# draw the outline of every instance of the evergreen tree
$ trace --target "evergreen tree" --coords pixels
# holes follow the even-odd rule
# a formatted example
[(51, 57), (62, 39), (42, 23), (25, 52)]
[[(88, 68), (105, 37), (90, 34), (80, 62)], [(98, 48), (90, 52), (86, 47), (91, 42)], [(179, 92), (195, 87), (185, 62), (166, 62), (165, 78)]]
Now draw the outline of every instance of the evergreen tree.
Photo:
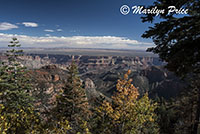
[(1, 63), (0, 70), (0, 99), (1, 109), (0, 113), (3, 118), (4, 118), (6, 122), (3, 122), (9, 126), (6, 130), (6, 134), (26, 134), (24, 133), (30, 132), (35, 129), (35, 125), (39, 123), (39, 119), (36, 113), (34, 112), (33, 101), (32, 97), (30, 97), (30, 92), (32, 89), (31, 85), (27, 77), (26, 72), (26, 68), (22, 66), (18, 61), (17, 63), (17, 58), (22, 55), (23, 51), (19, 49), (20, 45), (18, 40), (16, 38), (12, 38), (14, 39), (10, 42), (12, 44), (7, 46), (11, 48), (11, 49), (6, 52), (7, 60), (7, 61)]
[(71, 65), (68, 68), (68, 74), (67, 81), (61, 93), (58, 95), (57, 100), (57, 105), (55, 109), (56, 109), (57, 117), (58, 119), (63, 118), (67, 119), (69, 121), (72, 128), (73, 129), (77, 132), (78, 131), (80, 131), (80, 125), (78, 125), (82, 123), (82, 121), (87, 121), (90, 114), (89, 106), (86, 95), (85, 91), (82, 87), (82, 83), (78, 75), (78, 71), (77, 66), (76, 67), (74, 60)]
[(158, 130), (158, 126), (156, 122), (156, 113), (155, 115), (154, 111), (156, 108), (156, 104), (152, 103), (149, 99), (147, 95), (147, 94), (141, 98), (138, 98), (139, 96), (138, 90), (131, 83), (132, 80), (128, 78), (129, 73), (130, 75), (130, 69), (124, 76), (124, 80), (118, 80), (117, 87), (117, 91), (112, 98), (112, 102), (104, 101), (102, 105), (103, 106), (98, 107), (97, 110), (97, 116), (95, 119), (95, 125), (92, 132), (97, 133), (118, 134), (136, 134), (140, 133), (153, 134), (157, 134), (159, 129)]
[(0, 99), (6, 108), (7, 107), (13, 108), (17, 108), (20, 106), (24, 106), (24, 107), (33, 105), (30, 103), (33, 102), (31, 97), (30, 96), (29, 92), (30, 92), (32, 87), (31, 86), (29, 79), (27, 79), (26, 72), (26, 68), (21, 65), (16, 59), (21, 55), (23, 51), (18, 49), (16, 49), (20, 47), (20, 45), (16, 38), (13, 38), (13, 41), (9, 42), (11, 43), (11, 45), (7, 45), (12, 49), (6, 52), (6, 57), (7, 55), (8, 61), (6, 62), (2, 62), (0, 70)]
[(158, 122), (160, 129), (160, 133), (163, 134), (168, 134), (166, 133), (174, 134), (176, 130), (176, 123), (178, 122), (179, 116), (179, 112), (175, 109), (177, 109), (177, 105), (174, 104), (173, 100), (168, 101), (163, 98), (158, 98), (157, 96), (156, 101), (158, 105), (156, 111), (156, 113), (158, 117)]
[[(199, 44), (200, 38), (200, 13), (199, 15), (200, 9), (200, 0), (189, 0), (191, 1), (183, 0), (175, 0), (177, 1), (169, 0), (156, 0), (153, 5), (148, 8), (156, 7), (155, 6), (159, 9), (165, 9), (165, 13), (158, 16), (156, 16), (153, 14), (148, 14), (144, 17), (142, 17), (143, 22), (153, 22), (157, 17), (161, 18), (161, 21), (157, 23), (142, 35), (142, 37), (147, 38), (152, 38), (156, 46), (148, 49), (148, 51), (154, 52), (154, 53), (158, 54), (161, 59), (167, 62), (166, 67), (170, 70), (181, 76), (185, 75), (192, 72), (196, 73), (200, 71), (199, 69), (200, 67), (199, 63), (200, 59), (200, 52), (199, 54), (200, 48)], [(178, 9), (183, 8), (188, 10), (188, 15), (178, 15), (174, 12), (168, 14), (168, 7), (173, 5)]]
[[(191, 84), (194, 88), (194, 89), (198, 89), (197, 96), (195, 102), (197, 102), (196, 116), (194, 120), (194, 126), (192, 127), (193, 131), (192, 133), (197, 134), (199, 124), (200, 112), (200, 63), (199, 65), (200, 57), (200, 44), (199, 46), (200, 38), (200, 1), (198, 0), (161, 0), (157, 0), (148, 8), (156, 7), (159, 9), (164, 9), (166, 12), (157, 16), (153, 14), (148, 14), (144, 17), (142, 17), (143, 22), (150, 22), (152, 23), (156, 18), (160, 17), (161, 21), (157, 23), (142, 35), (142, 37), (147, 38), (152, 38), (156, 46), (147, 50), (158, 54), (161, 59), (167, 62), (166, 68), (174, 72), (179, 76), (182, 77), (189, 77), (191, 80)], [(177, 15), (176, 12), (170, 13), (167, 12), (169, 6), (174, 6), (178, 9), (183, 8), (188, 10), (188, 15)]]
[(43, 130), (42, 134), (67, 134), (70, 132), (68, 131), (72, 129), (70, 125), (69, 126), (69, 122), (65, 119), (63, 119), (65, 118), (61, 119), (58, 121), (54, 122), (54, 126), (53, 127), (49, 127), (49, 126), (48, 124), (48, 128), (43, 128)]

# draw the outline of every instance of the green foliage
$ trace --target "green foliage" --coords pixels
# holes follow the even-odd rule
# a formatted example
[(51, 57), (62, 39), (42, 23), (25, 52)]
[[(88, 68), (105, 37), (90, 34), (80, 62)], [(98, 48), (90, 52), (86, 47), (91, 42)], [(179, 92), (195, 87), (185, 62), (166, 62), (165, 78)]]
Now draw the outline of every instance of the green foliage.
[[(161, 22), (157, 23), (142, 35), (142, 37), (148, 38), (152, 38), (156, 46), (147, 50), (158, 54), (161, 59), (167, 62), (167, 68), (181, 76), (185, 75), (192, 72), (197, 73), (195, 72), (200, 72), (199, 68), (200, 68), (199, 62), (200, 60), (200, 44), (199, 46), (200, 38), (200, 13), (199, 15), (200, 9), (200, 0), (194, 0), (186, 1), (180, 0), (173, 1), (165, 0), (156, 0), (151, 7), (157, 7), (160, 9), (165, 9), (165, 11), (168, 11), (168, 6), (176, 6), (176, 8), (184, 8), (189, 10), (189, 14), (180, 16), (175, 14), (176, 13), (171, 14), (167, 14), (167, 12), (158, 16), (162, 19)], [(159, 17), (151, 14), (149, 14), (142, 18), (144, 23), (145, 21), (153, 22), (155, 17)]]
[[(153, 15), (149, 14), (142, 18), (144, 22), (148, 21), (149, 22), (153, 22), (155, 17), (160, 17), (162, 22), (157, 23), (142, 35), (142, 37), (147, 38), (152, 38), (156, 46), (147, 50), (158, 54), (161, 59), (167, 62), (166, 68), (174, 72), (179, 76), (183, 78), (190, 78), (190, 80), (186, 79), (195, 87), (189, 90), (197, 89), (197, 99), (194, 101), (197, 105), (196, 110), (196, 117), (191, 121), (189, 126), (194, 125), (194, 126), (189, 128), (194, 131), (191, 133), (197, 134), (198, 126), (199, 128), (200, 108), (200, 63), (199, 65), (200, 57), (200, 44), (199, 46), (200, 38), (200, 0), (189, 0), (191, 1), (183, 0), (175, 0), (177, 1), (169, 0), (156, 0), (151, 7), (156, 7), (160, 9), (165, 9), (165, 11), (168, 11), (168, 7), (172, 5), (179, 9), (180, 8), (188, 9), (188, 15), (177, 15), (174, 13), (168, 14), (167, 12), (158, 16)], [(181, 122), (180, 124), (184, 122), (183, 119), (187, 120), (184, 116), (179, 118), (183, 118)], [(185, 109), (184, 113), (190, 113)]]
[(193, 129), (195, 125), (195, 118), (197, 106), (197, 100), (198, 98), (197, 89), (193, 89), (193, 90), (186, 91), (181, 94), (181, 96), (177, 97), (177, 98), (169, 100), (165, 100), (162, 98), (157, 98), (156, 100), (158, 104), (158, 106), (156, 110), (157, 116), (158, 114), (158, 118), (160, 129), (160, 133), (167, 134), (165, 133), (182, 134), (186, 134), (193, 133)]
[(17, 133), (24, 134), (28, 134), (26, 133), (35, 134), (39, 134), (42, 128), (40, 126), (40, 120), (39, 116), (33, 109), (29, 107), (30, 108), (23, 108), (23, 107), (18, 109), (18, 111), (13, 112), (7, 111), (7, 108), (2, 105), (0, 107), (0, 113), (2, 121), (1, 119), (0, 124), (0, 130), (4, 130), (0, 132), (4, 132), (7, 134), (19, 134)]
[(156, 110), (156, 112), (158, 116), (158, 122), (160, 129), (160, 133), (162, 134), (171, 133), (175, 133), (176, 126), (176, 122), (177, 122), (179, 118), (178, 111), (175, 109), (178, 108), (174, 105), (173, 104), (173, 100), (169, 101), (167, 101), (162, 98), (157, 98), (156, 100), (158, 104), (158, 106)]
[(80, 125), (80, 127), (82, 131), (77, 133), (78, 134), (91, 134), (91, 133), (88, 127), (89, 126), (87, 121), (83, 121)]
[(23, 51), (18, 49), (20, 47), (19, 43), (16, 38), (12, 38), (14, 39), (10, 42), (12, 44), (8, 46), (12, 49), (8, 50), (6, 54), (8, 58), (8, 62), (3, 62), (0, 67), (0, 99), (1, 107), (0, 114), (3, 119), (2, 120), (0, 128), (2, 130), (6, 133), (9, 134), (17, 134), (34, 133), (35, 130), (36, 132), (36, 127), (39, 123), (40, 121), (38, 117), (39, 117), (39, 115), (35, 113), (33, 106), (33, 100), (29, 92), (32, 88), (30, 83), (26, 76), (26, 71), (24, 67), (16, 60), (21, 55)]
[[(7, 131), (10, 126), (8, 123), (6, 118), (5, 115), (1, 114), (0, 115), (0, 133), (2, 134), (6, 134)], [(0, 105), (0, 113), (2, 113), (2, 111), (3, 111), (5, 107), (1, 104)]]
[(58, 121), (54, 122), (54, 126), (49, 128), (44, 129), (43, 134), (66, 134), (70, 132), (68, 131), (72, 129), (69, 124), (68, 120), (67, 120), (63, 118)]
[(158, 126), (156, 122), (157, 118), (155, 113), (153, 112), (156, 108), (156, 104), (151, 102), (151, 100), (149, 99), (147, 94), (141, 98), (140, 99), (138, 98), (139, 94), (137, 88), (134, 87), (131, 83), (131, 78), (129, 81), (128, 76), (130, 73), (130, 69), (124, 76), (124, 80), (118, 80), (117, 87), (117, 91), (113, 97), (112, 98), (112, 103), (105, 101), (103, 102), (102, 106), (98, 107), (96, 111), (96, 116), (94, 120), (95, 121), (95, 125), (93, 129), (94, 133), (99, 133), (97, 132), (105, 133), (110, 134), (108, 133), (123, 134), (133, 134), (144, 133), (148, 134), (152, 133), (153, 134), (157, 134), (159, 131)]
[(26, 76), (26, 72), (25, 67), (24, 67), (18, 62), (15, 60), (22, 54), (22, 50), (15, 49), (19, 47), (20, 47), (19, 43), (16, 38), (13, 38), (13, 41), (11, 41), (11, 45), (8, 46), (11, 47), (11, 50), (8, 50), (6, 54), (8, 58), (8, 60), (7, 62), (3, 62), (0, 67), (0, 99), (4, 105), (4, 106), (14, 110), (18, 108), (20, 106), (25, 106), (23, 107), (30, 106), (31, 106), (32, 99), (28, 93), (31, 89), (32, 88), (30, 83)]
[(21, 56), (23, 51), (16, 49), (16, 48), (20, 47), (19, 43), (15, 37), (13, 40), (9, 46), (11, 50), (7, 51), (8, 61), (1, 64), (0, 69), (0, 133), (5, 134), (66, 134), (70, 133), (79, 134), (104, 133), (109, 134), (136, 134), (140, 133), (151, 134), (157, 134), (159, 131), (158, 126), (156, 122), (157, 118), (154, 112), (157, 106), (156, 103), (154, 103), (149, 99), (147, 94), (140, 98), (138, 91), (131, 83), (133, 81), (127, 76), (131, 73), (130, 69), (124, 76), (124, 79), (118, 81), (117, 86), (117, 91), (112, 98), (112, 102), (103, 101), (103, 103), (96, 109), (95, 118), (90, 120), (89, 120), (91, 113), (85, 91), (82, 87), (82, 83), (78, 75), (78, 69), (74, 62), (69, 66), (67, 81), (63, 89), (57, 97), (57, 104), (55, 108), (52, 112), (53, 119), (49, 121), (41, 123), (41, 115), (35, 111), (33, 104), (33, 100), (30, 94), (32, 90), (30, 82), (27, 78), (26, 69), (16, 59)]
[(68, 69), (68, 74), (67, 81), (63, 89), (59, 95), (57, 97), (57, 105), (54, 111), (58, 120), (61, 118), (65, 118), (69, 121), (72, 128), (76, 131), (80, 131), (81, 129), (79, 124), (82, 123), (83, 120), (87, 121), (90, 114), (89, 106), (86, 95), (85, 91), (82, 87), (82, 84), (80, 79), (78, 75), (78, 71), (77, 67), (73, 61), (72, 63)]

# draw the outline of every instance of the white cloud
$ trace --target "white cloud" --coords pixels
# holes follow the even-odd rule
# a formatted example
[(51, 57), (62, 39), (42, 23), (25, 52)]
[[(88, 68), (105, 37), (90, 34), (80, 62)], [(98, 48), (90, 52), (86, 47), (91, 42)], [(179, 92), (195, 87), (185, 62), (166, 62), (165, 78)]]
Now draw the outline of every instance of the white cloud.
[(48, 29), (43, 30), (46, 32), (54, 32), (54, 30)]
[(15, 25), (10, 23), (5, 22), (1, 22), (3, 23), (0, 23), (0, 30), (8, 30), (16, 28), (17, 28), (19, 27)]
[(81, 48), (97, 48), (116, 49), (138, 49), (143, 50), (149, 47), (151, 47), (154, 45), (151, 43), (140, 42), (136, 40), (132, 40), (124, 37), (108, 36), (77, 36), (67, 37), (61, 36), (63, 37), (51, 36), (37, 37), (37, 36), (17, 35), (0, 33), (0, 47), (6, 47), (8, 43), (11, 39), (13, 37), (17, 37), (23, 47), (62, 47)]
[(38, 27), (38, 24), (33, 22), (23, 22), (22, 24), (26, 27)]
[(52, 36), (49, 34), (45, 34), (45, 36)]
[(61, 29), (57, 29), (58, 32), (64, 31)]

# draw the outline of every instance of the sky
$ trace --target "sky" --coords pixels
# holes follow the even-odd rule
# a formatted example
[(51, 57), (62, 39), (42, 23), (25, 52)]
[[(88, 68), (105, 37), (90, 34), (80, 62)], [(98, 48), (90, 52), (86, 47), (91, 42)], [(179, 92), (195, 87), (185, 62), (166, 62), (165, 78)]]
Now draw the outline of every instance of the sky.
[(146, 48), (154, 46), (151, 39), (144, 39), (140, 36), (153, 24), (146, 23), (142, 23), (140, 17), (143, 15), (137, 14), (130, 14), (124, 15), (120, 12), (120, 8), (124, 5), (132, 6), (149, 5), (153, 3), (153, 0), (0, 0), (0, 47), (6, 47), (9, 43), (12, 37), (17, 37), (23, 47), (42, 47), (46, 48), (53, 47), (87, 48), (95, 48), (118, 49), (136, 49), (145, 50)]

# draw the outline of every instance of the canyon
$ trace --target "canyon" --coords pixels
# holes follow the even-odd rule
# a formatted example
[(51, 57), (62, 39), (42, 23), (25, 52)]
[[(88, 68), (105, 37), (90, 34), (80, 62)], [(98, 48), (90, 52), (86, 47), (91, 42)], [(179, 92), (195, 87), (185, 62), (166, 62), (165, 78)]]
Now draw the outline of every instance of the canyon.
[[(155, 98), (157, 96), (162, 97), (168, 99), (175, 97), (183, 90), (186, 85), (172, 73), (168, 71), (163, 67), (165, 63), (161, 61), (158, 57), (154, 56), (113, 56), (107, 55), (103, 56), (85, 55), (73, 55), (51, 54), (42, 54), (30, 53), (18, 58), (18, 61), (24, 66), (28, 67), (28, 74), (33, 86), (34, 86), (34, 91), (31, 92), (35, 97), (35, 105), (39, 108), (40, 112), (44, 114), (50, 112), (55, 103), (57, 93), (61, 91), (66, 82), (67, 74), (68, 76), (67, 68), (73, 60), (77, 64), (79, 71), (80, 78), (81, 78), (83, 87), (85, 88), (88, 99), (91, 103), (99, 98), (104, 98), (110, 101), (113, 94), (116, 90), (116, 86), (117, 80), (123, 77), (123, 74), (129, 70), (133, 71), (132, 72), (129, 78), (133, 79), (133, 85), (138, 88), (140, 95), (142, 95), (147, 92), (151, 98)], [(1, 62), (2, 61), (6, 60), (6, 56), (1, 53), (0, 58)]]

